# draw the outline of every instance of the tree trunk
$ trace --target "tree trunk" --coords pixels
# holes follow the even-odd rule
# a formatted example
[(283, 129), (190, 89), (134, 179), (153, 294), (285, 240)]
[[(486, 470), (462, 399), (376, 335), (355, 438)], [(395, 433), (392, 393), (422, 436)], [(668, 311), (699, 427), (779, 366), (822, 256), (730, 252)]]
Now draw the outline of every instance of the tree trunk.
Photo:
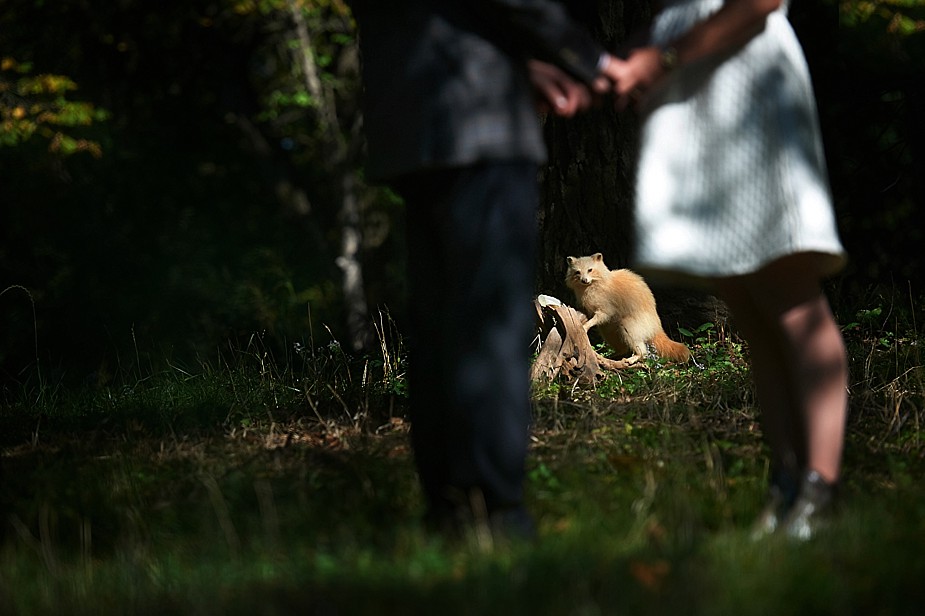
[(355, 174), (355, 162), (358, 157), (360, 140), (358, 136), (360, 122), (355, 122), (351, 129), (353, 138), (348, 143), (343, 134), (334, 93), (322, 80), (315, 58), (309, 29), (303, 14), (301, 5), (294, 0), (288, 0), (287, 6), (295, 28), (299, 45), (294, 52), (303, 74), (304, 84), (314, 102), (315, 116), (320, 128), (329, 171), (337, 180), (334, 187), (336, 197), (341, 206), (338, 215), (341, 235), (340, 254), (336, 259), (336, 263), (343, 273), (342, 290), (346, 313), (346, 324), (350, 347), (356, 352), (367, 348), (372, 339), (372, 325), (370, 321), (360, 257), (363, 240), (362, 236), (361, 213), (358, 185)]
[(610, 268), (625, 267), (632, 250), (632, 170), (636, 133), (636, 122), (633, 116), (617, 116), (611, 105), (565, 122), (558, 118), (546, 118), (546, 133), (550, 151), (549, 165), (542, 172), (540, 231), (540, 290), (563, 298), (570, 293), (564, 285), (566, 256), (580, 256), (602, 251)]
[[(538, 259), (538, 292), (571, 301), (572, 293), (564, 284), (566, 256), (579, 256), (602, 252), (610, 269), (627, 267), (634, 248), (633, 221), (635, 168), (639, 127), (637, 116), (633, 112), (617, 113), (611, 99), (607, 97), (598, 108), (569, 120), (548, 115), (543, 125), (549, 153), (549, 162), (541, 171), (540, 245)], [(607, 49), (617, 51), (624, 47), (628, 38), (643, 31), (651, 17), (650, 3), (643, 0), (605, 1), (569, 4), (575, 17), (586, 24)], [(680, 326), (693, 329), (708, 321), (725, 325), (726, 309), (716, 298), (701, 291), (667, 287), (655, 281), (647, 281), (655, 294), (664, 327), (670, 332)]]
[(363, 279), (363, 271), (359, 255), (361, 249), (362, 237), (360, 222), (360, 208), (357, 195), (355, 174), (352, 169), (343, 167), (341, 177), (341, 210), (339, 215), (341, 227), (341, 253), (335, 262), (343, 273), (343, 291), (346, 313), (346, 321), (351, 348), (355, 351), (367, 349), (372, 340), (372, 335)]
[[(638, 122), (633, 113), (617, 114), (609, 97), (596, 109), (569, 120), (547, 115), (544, 126), (549, 155), (548, 165), (541, 171), (541, 189), (539, 291), (559, 297), (568, 297), (571, 293), (564, 287), (565, 257), (603, 252), (611, 269), (625, 266), (632, 251), (632, 194)], [(643, 0), (607, 1), (571, 5), (574, 16), (585, 24), (609, 50), (617, 50), (632, 32), (642, 29), (650, 17), (649, 3)]]

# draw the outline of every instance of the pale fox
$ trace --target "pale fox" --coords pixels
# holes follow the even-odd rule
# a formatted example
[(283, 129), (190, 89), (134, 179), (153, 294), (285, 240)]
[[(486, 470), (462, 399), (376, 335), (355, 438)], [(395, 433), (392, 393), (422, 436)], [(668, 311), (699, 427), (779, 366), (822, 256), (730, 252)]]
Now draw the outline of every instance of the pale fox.
[(586, 332), (595, 325), (606, 343), (622, 356), (629, 356), (626, 361), (629, 365), (645, 357), (648, 352), (647, 344), (651, 344), (661, 358), (685, 362), (691, 357), (687, 345), (673, 341), (665, 334), (656, 310), (656, 302), (650, 289), (642, 277), (627, 269), (609, 270), (605, 264), (601, 252), (589, 256), (577, 257), (566, 257), (568, 266), (566, 284), (574, 293), (579, 306), (590, 318), (583, 326)]

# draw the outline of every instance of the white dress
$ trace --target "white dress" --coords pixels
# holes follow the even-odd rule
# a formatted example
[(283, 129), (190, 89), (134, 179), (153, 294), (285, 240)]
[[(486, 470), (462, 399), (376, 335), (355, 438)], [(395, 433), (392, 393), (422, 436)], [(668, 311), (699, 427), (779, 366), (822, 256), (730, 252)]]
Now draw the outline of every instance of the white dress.
[[(754, 272), (783, 256), (809, 253), (821, 275), (833, 274), (845, 264), (845, 252), (839, 240), (828, 184), (816, 108), (807, 65), (784, 8), (769, 16), (765, 30), (731, 55), (685, 65), (673, 71), (645, 102), (638, 167), (636, 200), (637, 248), (634, 267), (645, 273), (683, 275), (696, 279), (740, 275)], [(674, 0), (655, 18), (652, 43), (666, 45), (720, 7), (723, 0)]]

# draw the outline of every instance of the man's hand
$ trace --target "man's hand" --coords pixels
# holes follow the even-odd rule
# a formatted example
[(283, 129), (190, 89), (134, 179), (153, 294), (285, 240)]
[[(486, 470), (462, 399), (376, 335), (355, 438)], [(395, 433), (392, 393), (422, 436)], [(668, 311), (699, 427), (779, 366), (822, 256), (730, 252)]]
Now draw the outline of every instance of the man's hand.
[(531, 81), (538, 95), (538, 105), (541, 112), (551, 112), (563, 117), (570, 117), (589, 108), (593, 101), (592, 93), (584, 84), (576, 80), (556, 66), (536, 60), (529, 60), (528, 69)]

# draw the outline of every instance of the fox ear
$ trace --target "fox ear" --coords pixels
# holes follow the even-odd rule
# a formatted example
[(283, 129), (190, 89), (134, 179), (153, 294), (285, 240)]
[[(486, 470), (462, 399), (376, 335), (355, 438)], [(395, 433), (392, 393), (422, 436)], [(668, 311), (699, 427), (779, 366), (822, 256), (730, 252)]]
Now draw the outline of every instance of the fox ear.
[(576, 258), (572, 256), (567, 256), (566, 259), (568, 265), (572, 265), (575, 262)]
[(603, 258), (602, 253), (599, 252), (592, 255), (592, 258), (596, 261), (602, 261)]

